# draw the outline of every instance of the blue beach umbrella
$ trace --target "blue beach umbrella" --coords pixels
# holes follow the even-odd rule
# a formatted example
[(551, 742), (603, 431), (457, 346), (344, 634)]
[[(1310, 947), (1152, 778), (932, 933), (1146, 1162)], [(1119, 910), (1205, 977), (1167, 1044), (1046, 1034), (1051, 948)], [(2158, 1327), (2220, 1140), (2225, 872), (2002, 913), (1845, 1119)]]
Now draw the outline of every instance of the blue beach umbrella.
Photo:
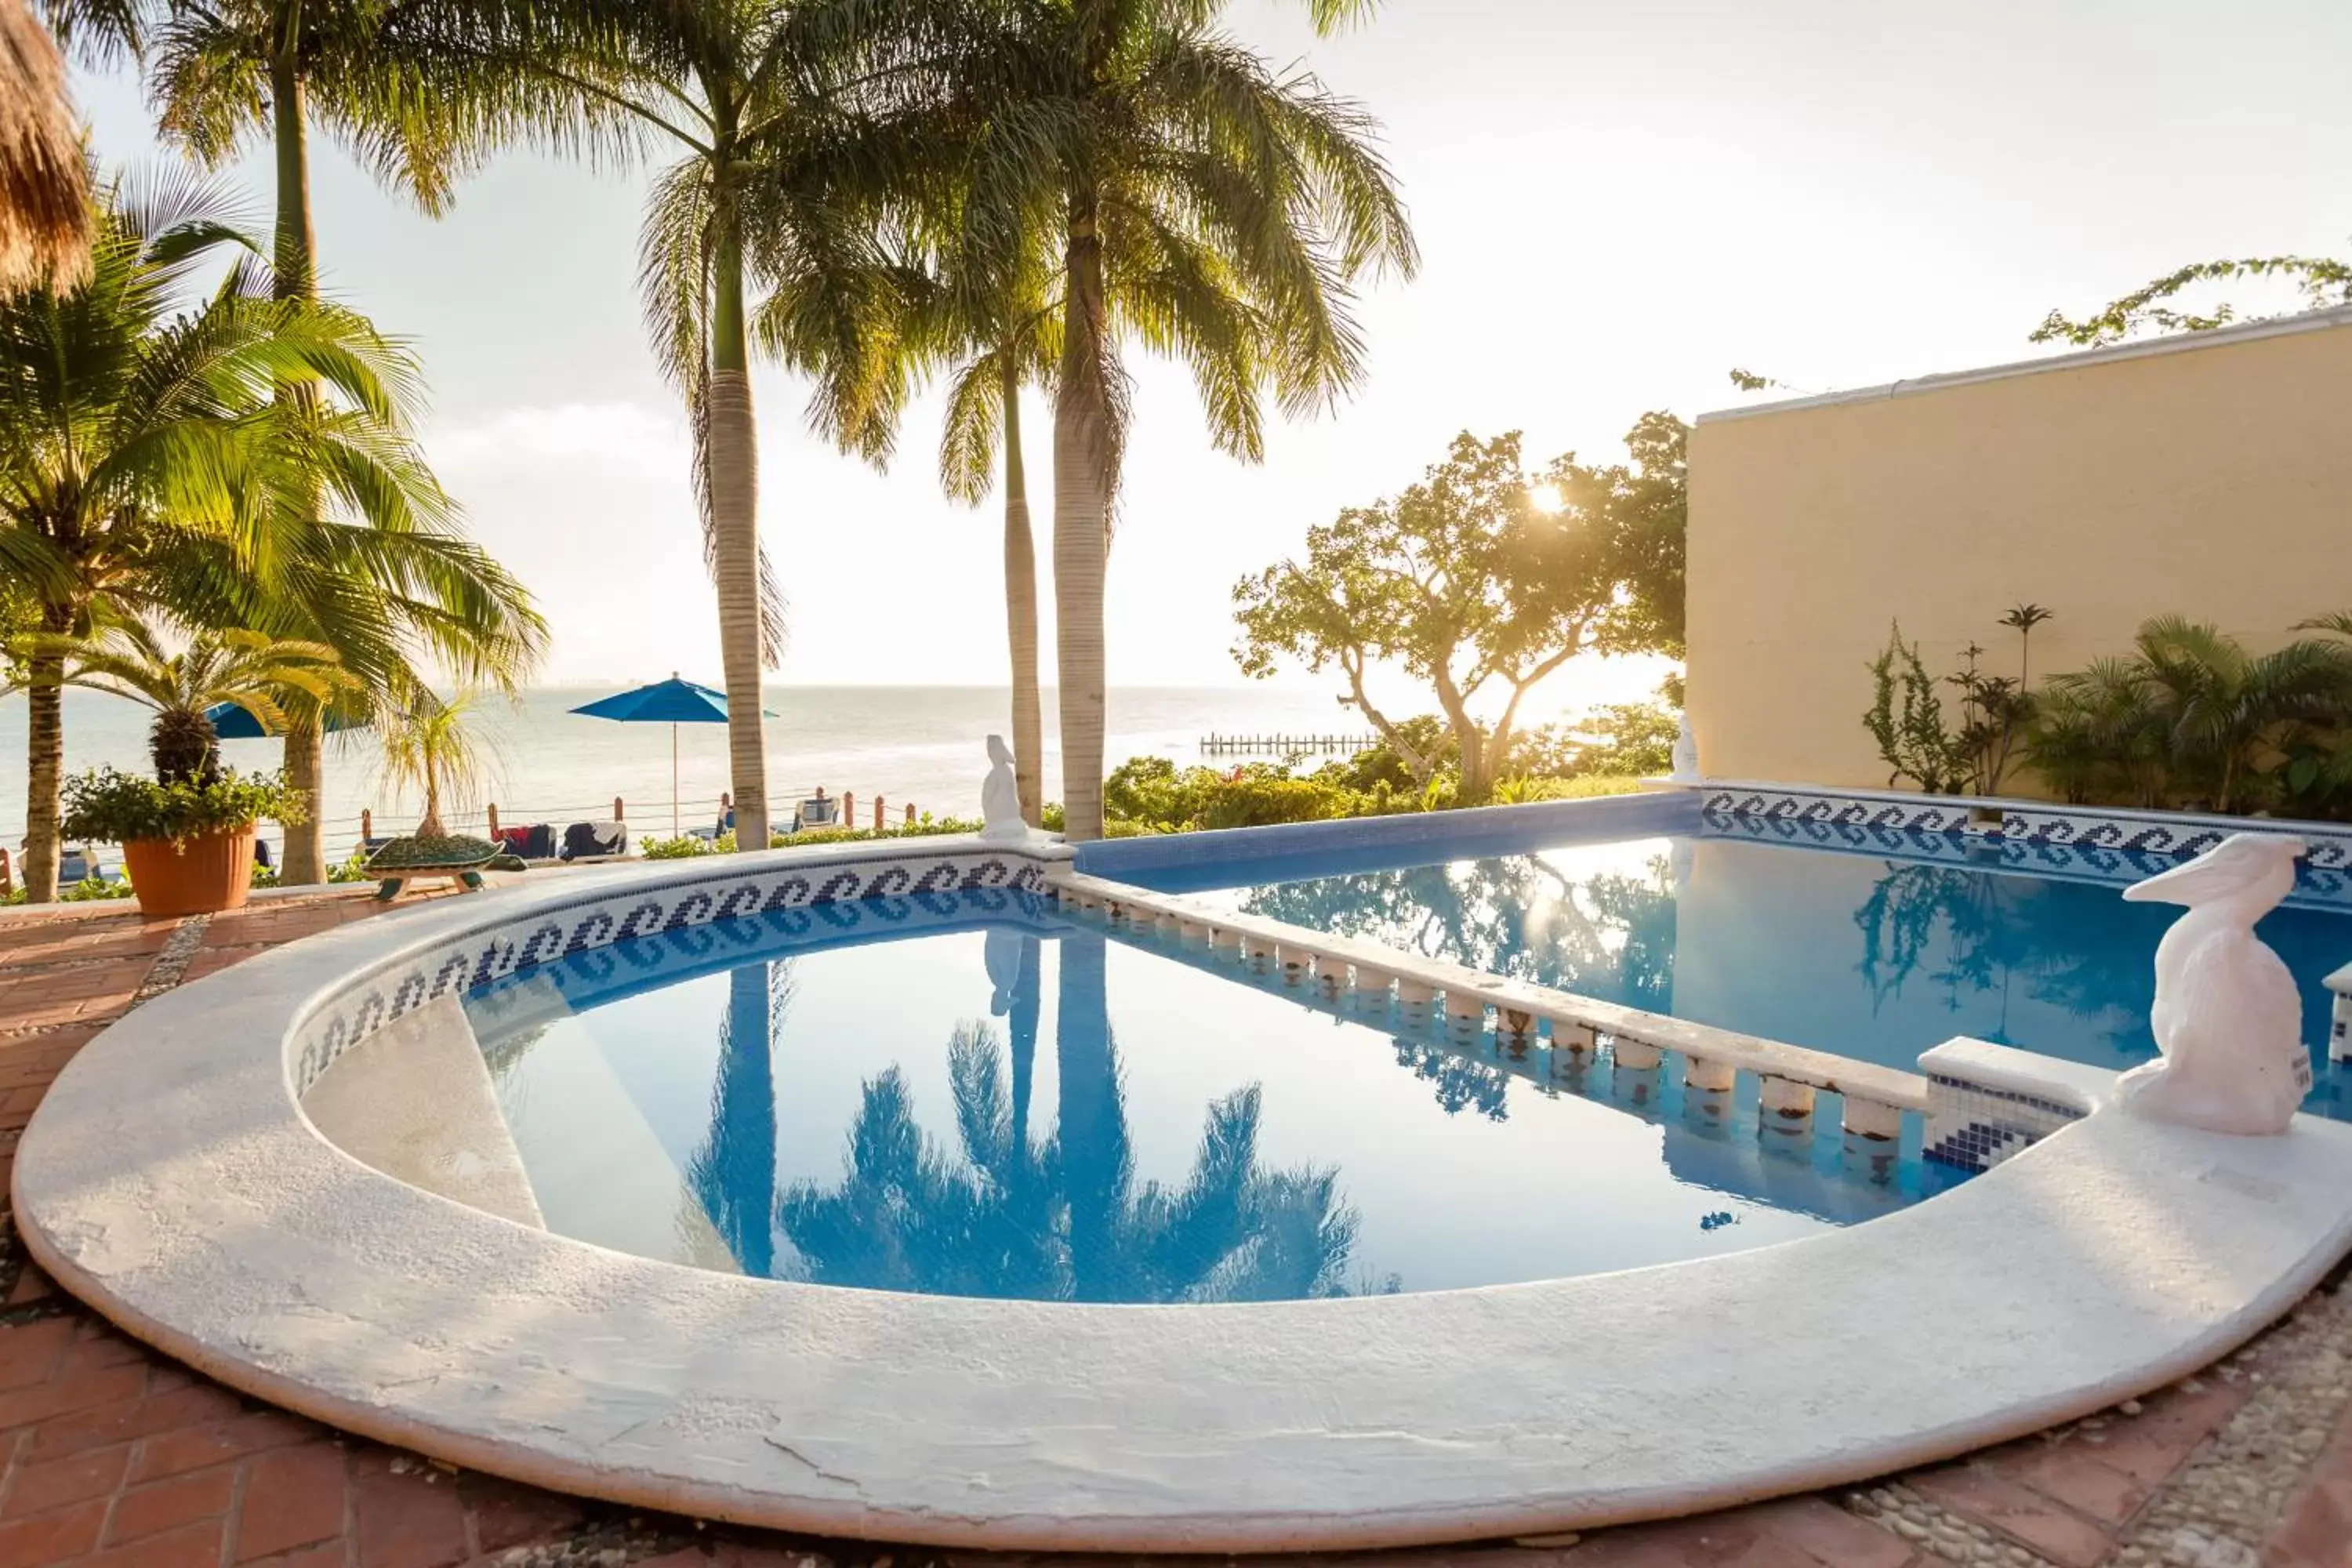
[[(223, 702), (205, 710), (219, 739), (269, 739), (269, 733), (250, 711), (233, 702)], [(331, 733), (368, 727), (363, 718), (348, 717), (338, 711), (331, 711), (326, 731)]]
[[(673, 734), (673, 836), (679, 832), (677, 726), (684, 723), (725, 723), (729, 718), (729, 699), (724, 692), (682, 679), (675, 672), (670, 679), (625, 691), (569, 710), (574, 714), (622, 722), (659, 722), (671, 724)], [(775, 717), (773, 713), (761, 710), (764, 717)]]

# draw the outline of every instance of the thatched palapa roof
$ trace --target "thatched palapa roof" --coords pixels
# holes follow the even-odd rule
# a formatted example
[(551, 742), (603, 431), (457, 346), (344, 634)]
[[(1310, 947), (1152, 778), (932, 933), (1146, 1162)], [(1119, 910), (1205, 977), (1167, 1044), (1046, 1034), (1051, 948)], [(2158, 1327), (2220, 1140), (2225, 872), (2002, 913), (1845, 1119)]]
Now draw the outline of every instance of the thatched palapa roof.
[(20, 0), (0, 0), (0, 293), (49, 280), (68, 282), (79, 277), (87, 264), (89, 216), (86, 165), (63, 63), (47, 31)]

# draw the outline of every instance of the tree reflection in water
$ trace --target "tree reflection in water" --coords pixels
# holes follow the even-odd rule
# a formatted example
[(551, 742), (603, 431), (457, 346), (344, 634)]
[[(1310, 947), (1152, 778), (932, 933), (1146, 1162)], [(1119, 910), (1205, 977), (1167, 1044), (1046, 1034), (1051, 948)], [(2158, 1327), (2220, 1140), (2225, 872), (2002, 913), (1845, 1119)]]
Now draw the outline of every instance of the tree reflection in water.
[[(1336, 1172), (1305, 1167), (1268, 1172), (1257, 1161), (1261, 1093), (1254, 1084), (1211, 1104), (1189, 1178), (1176, 1188), (1135, 1178), (1116, 1043), (1108, 1016), (1103, 937), (1081, 932), (1062, 937), (1056, 1047), (1060, 1103), (1053, 1137), (1030, 1138), (1028, 1053), (1035, 1036), (1036, 999), (1015, 991), (1010, 1005), (1013, 1038), (1010, 1079), (994, 1026), (973, 1021), (958, 1026), (948, 1051), (959, 1151), (952, 1156), (921, 1133), (904, 1076), (894, 1067), (866, 1082), (838, 1185), (797, 1183), (776, 1201), (776, 1219), (814, 1281), (932, 1293), (1102, 1301), (1278, 1300), (1341, 1294), (1358, 1216), (1338, 1195)], [(1025, 954), (1022, 973), (1034, 991), (1038, 966)]]
[[(2108, 1019), (2104, 1034), (2116, 1049), (2142, 1055), (2151, 1044), (2147, 1022), (2155, 999), (2152, 953), (2169, 914), (2122, 904), (2116, 889), (2035, 878), (2002, 876), (1944, 866), (1889, 863), (1853, 918), (1864, 942), (1858, 968), (1877, 1010), (1917, 976), (1940, 989), (1946, 1010), (1958, 1012), (1972, 994), (2005, 994), (2012, 983), (2023, 982), (2026, 995), (2084, 1019)], [(2006, 1026), (1990, 1032), (2005, 1043)]]
[(773, 1273), (774, 1238), (771, 1217), (774, 1202), (777, 1142), (773, 1065), (776, 1045), (794, 992), (790, 961), (742, 965), (730, 972), (728, 1003), (722, 1024), (719, 1058), (713, 1081), (708, 1132), (686, 1163), (687, 1185), (746, 1274), (766, 1278)]
[[(1249, 913), (1335, 934), (1372, 939), (1426, 956), (1651, 1011), (1671, 1012), (1676, 927), (1669, 860), (1654, 856), (1639, 877), (1601, 872), (1578, 881), (1540, 856), (1515, 856), (1270, 885), (1247, 893), (1241, 907)], [(1434, 1099), (1451, 1115), (1471, 1108), (1495, 1121), (1507, 1119), (1508, 1076), (1498, 1068), (1402, 1037), (1396, 1042), (1398, 1064), (1433, 1084)]]

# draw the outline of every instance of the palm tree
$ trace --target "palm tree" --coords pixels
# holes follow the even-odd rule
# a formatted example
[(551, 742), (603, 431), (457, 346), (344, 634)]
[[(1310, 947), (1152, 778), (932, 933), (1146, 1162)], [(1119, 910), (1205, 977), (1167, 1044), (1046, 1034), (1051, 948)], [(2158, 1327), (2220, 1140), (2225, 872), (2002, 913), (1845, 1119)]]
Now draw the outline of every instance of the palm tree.
[[(917, 363), (897, 348), (919, 278), (882, 243), (888, 203), (917, 187), (913, 165), (883, 158), (838, 95), (850, 43), (887, 18), (866, 0), (471, 0), (484, 68), (530, 79), (564, 107), (541, 115), (540, 134), (562, 149), (590, 143), (677, 154), (655, 178), (640, 237), (642, 308), (656, 357), (688, 405), (706, 562), (715, 584), (729, 717), (731, 793), (740, 820), (770, 820), (759, 684), (783, 646), (783, 599), (759, 541), (758, 453), (750, 370), (753, 348), (818, 378), (810, 417), (845, 447), (883, 461)], [(764, 847), (758, 835), (744, 835), (741, 849)]]
[[(101, 190), (93, 208), (90, 274), (72, 289), (41, 288), (0, 300), (0, 567), (19, 592), (31, 629), (56, 637), (89, 637), (102, 623), (153, 611), (192, 625), (247, 628), (332, 646), (354, 676), (375, 684), (411, 650), (531, 649), (543, 630), (511, 579), (451, 531), (448, 505), (405, 435), (402, 413), (415, 391), (414, 361), (354, 314), (330, 305), (270, 300), (268, 272), (215, 192), (203, 183), (169, 179), (148, 191)], [(26, 885), (36, 900), (54, 897), (64, 651), (53, 642), (30, 661)], [(289, 378), (316, 383), (328, 393), (295, 409), (272, 395)], [(195, 268), (225, 252), (240, 263), (217, 287), (202, 286)], [(323, 490), (353, 522), (320, 515), (314, 500)]]
[[(273, 289), (279, 300), (317, 300), (319, 268), (310, 203), (310, 134), (314, 119), (429, 216), (446, 210), (454, 178), (477, 163), (540, 107), (530, 78), (487, 68), (478, 54), (457, 46), (447, 25), (453, 7), (428, 0), (46, 0), (59, 38), (96, 64), (133, 57), (145, 62), (162, 131), (209, 169), (225, 165), (258, 137), (269, 139), (277, 174)], [(323, 716), (307, 703), (292, 708), (285, 744), (288, 779), (310, 807), (288, 830), (283, 877), (290, 884), (324, 881)], [(536, 656), (537, 628), (519, 642), (457, 648), (465, 673), (510, 682)], [(291, 416), (320, 417), (318, 379), (290, 374), (277, 389)], [(322, 489), (297, 489), (289, 499), (297, 511), (324, 516)], [(332, 626), (316, 624), (293, 627), (289, 635), (332, 638)], [(383, 638), (369, 637), (361, 647), (385, 663)], [(496, 639), (511, 628), (481, 627)]]
[[(1362, 348), (1349, 310), (1352, 284), (1367, 270), (1412, 271), (1417, 256), (1391, 175), (1375, 150), (1370, 116), (1303, 72), (1281, 77), (1216, 28), (1224, 0), (1173, 5), (1152, 0), (910, 0), (900, 10), (900, 52), (890, 60), (912, 143), (929, 147), (951, 172), (957, 191), (952, 274), (981, 300), (1006, 298), (1041, 243), (1050, 247), (1063, 318), (1055, 386), (1054, 541), (1060, 721), (1067, 832), (1074, 840), (1100, 837), (1105, 714), (1103, 580), (1129, 407), (1121, 347), (1129, 339), (1184, 359), (1195, 374), (1216, 447), (1247, 461), (1262, 457), (1265, 394), (1296, 416), (1325, 406), (1361, 379)], [(1317, 0), (1316, 21), (1327, 27), (1371, 9), (1366, 0)]]
[(282, 731), (287, 723), (285, 705), (296, 697), (324, 704), (358, 686), (331, 648), (320, 644), (280, 639), (246, 629), (198, 630), (175, 652), (152, 622), (137, 618), (103, 622), (93, 637), (75, 640), (40, 634), (19, 640), (19, 657), (29, 662), (51, 652), (65, 657), (64, 682), (101, 690), (147, 706), (156, 713), (150, 733), (151, 753), (158, 780), (211, 782), (219, 773), (218, 735), (207, 710), (225, 702), (243, 708), (268, 730)]
[(20, 0), (0, 0), (0, 295), (44, 281), (62, 287), (75, 282), (87, 264), (89, 238), (88, 173), (63, 65), (50, 38)]
[(1032, 827), (1041, 825), (1043, 723), (1038, 660), (1040, 639), (1035, 561), (1022, 446), (1021, 393), (1026, 385), (1050, 386), (1060, 351), (1058, 312), (1043, 296), (1042, 277), (1021, 279), (1010, 300), (984, 310), (961, 335), (971, 356), (955, 374), (940, 450), (941, 487), (953, 498), (974, 507), (987, 497), (1001, 444), (1003, 466), (1003, 556), (1012, 693), (1011, 722), (1018, 793), (1023, 817)]
[(467, 805), (480, 794), (488, 778), (487, 763), (468, 725), (478, 695), (466, 689), (446, 700), (418, 684), (379, 704), (373, 716), (385, 782), (397, 791), (416, 790), (423, 798), (423, 814), (415, 834), (424, 839), (448, 836), (440, 812), (446, 797), (452, 805)]

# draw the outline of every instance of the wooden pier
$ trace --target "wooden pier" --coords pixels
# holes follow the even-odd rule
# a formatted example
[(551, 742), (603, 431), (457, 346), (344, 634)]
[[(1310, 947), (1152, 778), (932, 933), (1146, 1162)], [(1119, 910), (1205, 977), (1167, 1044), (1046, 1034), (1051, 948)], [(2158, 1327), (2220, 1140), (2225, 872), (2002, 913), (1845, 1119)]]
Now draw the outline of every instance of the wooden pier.
[(1376, 749), (1381, 742), (1376, 734), (1363, 733), (1349, 735), (1207, 735), (1197, 742), (1200, 752), (1213, 754), (1257, 754), (1284, 755), (1298, 753), (1352, 754)]

